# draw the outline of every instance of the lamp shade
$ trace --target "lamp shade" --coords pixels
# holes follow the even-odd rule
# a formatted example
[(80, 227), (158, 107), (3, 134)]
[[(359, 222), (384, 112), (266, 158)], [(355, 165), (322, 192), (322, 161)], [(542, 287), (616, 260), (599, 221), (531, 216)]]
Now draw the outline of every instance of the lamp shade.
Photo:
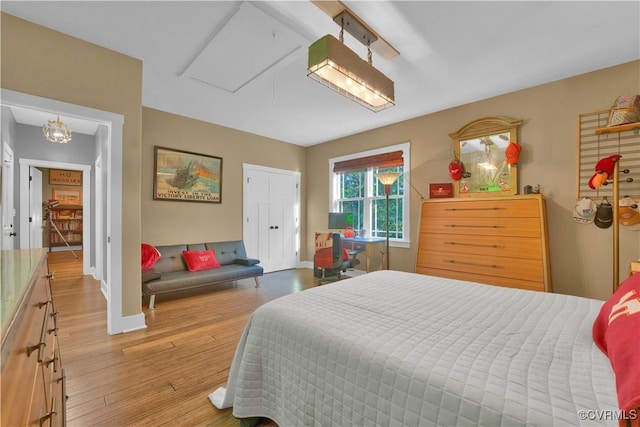
[(312, 44), (309, 48), (308, 69), (308, 76), (313, 79), (375, 112), (382, 110), (395, 105), (394, 83), (372, 65), (361, 58), (340, 41), (331, 35), (326, 35)]
[(379, 181), (384, 185), (392, 185), (397, 179), (400, 175), (400, 173), (396, 172), (387, 172), (383, 173), (377, 173), (376, 176)]

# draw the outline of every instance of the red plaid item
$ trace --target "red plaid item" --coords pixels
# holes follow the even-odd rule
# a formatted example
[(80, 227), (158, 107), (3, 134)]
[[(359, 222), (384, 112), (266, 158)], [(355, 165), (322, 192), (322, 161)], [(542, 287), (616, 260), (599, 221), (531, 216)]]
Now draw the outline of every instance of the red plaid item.
[(640, 274), (635, 274), (623, 281), (613, 295), (602, 307), (600, 312), (593, 325), (593, 338), (596, 345), (610, 360), (616, 379), (616, 385), (619, 408), (628, 416), (620, 421), (620, 426), (640, 426)]

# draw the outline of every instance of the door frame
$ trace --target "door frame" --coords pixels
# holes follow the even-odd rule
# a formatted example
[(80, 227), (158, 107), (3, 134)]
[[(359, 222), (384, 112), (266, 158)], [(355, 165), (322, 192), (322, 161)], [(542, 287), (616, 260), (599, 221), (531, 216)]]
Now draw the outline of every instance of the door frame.
[[(4, 105), (44, 111), (53, 115), (57, 114), (74, 117), (99, 123), (107, 127), (107, 134), (105, 141), (107, 156), (106, 168), (107, 192), (106, 196), (107, 216), (105, 220), (107, 238), (100, 249), (106, 253), (107, 266), (106, 264), (107, 281), (102, 280), (103, 292), (107, 300), (107, 333), (114, 334), (145, 328), (143, 316), (133, 316), (125, 319), (122, 314), (122, 211), (122, 165), (124, 116), (123, 115), (18, 92), (0, 88), (0, 104)], [(105, 200), (96, 200), (96, 209), (101, 209)], [(91, 182), (87, 178), (84, 182)]]
[(90, 223), (92, 217), (91, 206), (91, 166), (82, 164), (48, 161), (23, 158), (19, 159), (20, 169), (20, 193), (19, 197), (20, 203), (20, 248), (25, 249), (30, 248), (30, 236), (25, 230), (30, 230), (28, 215), (21, 214), (24, 212), (29, 212), (29, 177), (30, 167), (39, 167), (51, 169), (58, 169), (82, 171), (83, 240), (83, 275), (90, 274), (91, 269), (90, 262), (92, 253), (98, 254), (103, 252), (98, 248), (94, 248), (91, 242)]

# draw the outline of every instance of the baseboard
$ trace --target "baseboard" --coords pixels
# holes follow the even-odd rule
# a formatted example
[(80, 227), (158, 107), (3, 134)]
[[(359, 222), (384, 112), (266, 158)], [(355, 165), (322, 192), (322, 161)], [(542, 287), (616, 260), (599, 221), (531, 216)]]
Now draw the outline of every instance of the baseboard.
[(108, 300), (108, 285), (103, 279), (101, 282), (101, 291), (106, 300)]
[(131, 332), (133, 331), (147, 328), (147, 325), (145, 323), (145, 318), (144, 313), (139, 313), (141, 314), (131, 316), (123, 317), (122, 320), (122, 332), (125, 333)]
[(313, 262), (311, 261), (302, 261), (298, 263), (298, 268), (308, 268), (313, 269)]

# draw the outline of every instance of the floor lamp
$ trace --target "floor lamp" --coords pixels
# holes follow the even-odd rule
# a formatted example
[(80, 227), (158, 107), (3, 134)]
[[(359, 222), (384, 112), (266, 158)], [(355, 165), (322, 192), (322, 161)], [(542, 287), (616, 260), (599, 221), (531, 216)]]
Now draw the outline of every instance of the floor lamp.
[(391, 186), (397, 179), (401, 174), (397, 172), (387, 172), (385, 173), (377, 173), (376, 176), (379, 181), (384, 185), (384, 190), (386, 197), (386, 250), (385, 254), (386, 258), (386, 269), (389, 270), (389, 197), (391, 190)]

